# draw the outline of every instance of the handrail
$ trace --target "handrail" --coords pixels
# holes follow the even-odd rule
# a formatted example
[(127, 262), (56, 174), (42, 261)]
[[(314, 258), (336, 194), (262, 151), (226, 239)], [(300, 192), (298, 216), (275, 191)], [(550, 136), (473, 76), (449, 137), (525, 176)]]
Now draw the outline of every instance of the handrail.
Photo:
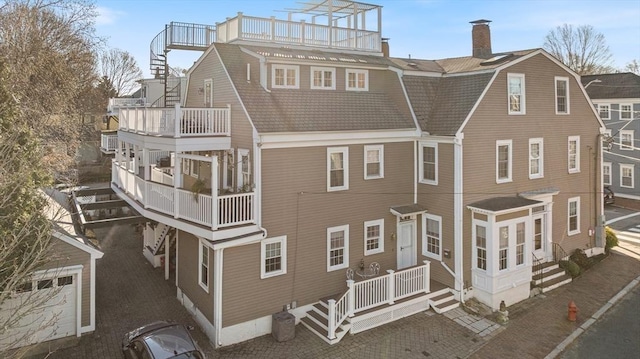
[(559, 262), (559, 261), (563, 260), (569, 256), (566, 252), (560, 245), (560, 244), (554, 242), (552, 243), (553, 253), (553, 257), (555, 262)]
[(537, 256), (533, 253), (532, 252), (533, 262), (533, 276), (540, 275), (541, 284), (542, 284), (544, 279), (543, 264), (541, 259), (537, 258)]

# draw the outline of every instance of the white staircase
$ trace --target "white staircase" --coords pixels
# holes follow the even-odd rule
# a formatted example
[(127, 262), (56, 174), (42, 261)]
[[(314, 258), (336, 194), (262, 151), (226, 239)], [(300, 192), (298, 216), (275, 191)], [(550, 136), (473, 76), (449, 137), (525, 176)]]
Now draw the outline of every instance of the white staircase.
[(337, 328), (335, 334), (336, 338), (330, 339), (328, 335), (328, 314), (329, 310), (328, 301), (331, 299), (338, 300), (343, 294), (338, 294), (323, 298), (313, 306), (311, 310), (307, 312), (307, 315), (301, 319), (301, 322), (304, 326), (317, 335), (329, 344), (334, 344), (340, 341), (349, 331), (351, 326), (348, 319)]
[(163, 244), (164, 244), (165, 239), (169, 238), (170, 242), (169, 243), (171, 246), (175, 240), (175, 228), (162, 223), (163, 228), (162, 228), (161, 232), (152, 246), (148, 247), (148, 249), (152, 255), (156, 255), (161, 252), (162, 252), (164, 248)]
[(536, 286), (541, 288), (543, 294), (544, 293), (550, 291), (565, 284), (570, 283), (572, 280), (571, 276), (567, 275), (565, 272), (565, 270), (559, 267), (558, 263), (552, 262), (547, 262), (542, 264), (542, 269), (541, 273), (533, 275), (532, 279)]
[(441, 314), (456, 308), (460, 306), (460, 302), (456, 299), (454, 294), (449, 288), (445, 288), (441, 290), (433, 293), (432, 292), (432, 296), (429, 300), (429, 304), (433, 309), (436, 313)]

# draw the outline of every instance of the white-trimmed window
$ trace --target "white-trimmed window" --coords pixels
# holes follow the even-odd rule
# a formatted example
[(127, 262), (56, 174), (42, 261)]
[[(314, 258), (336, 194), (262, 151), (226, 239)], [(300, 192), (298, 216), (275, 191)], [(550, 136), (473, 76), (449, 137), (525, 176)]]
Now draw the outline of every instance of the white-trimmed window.
[(437, 143), (425, 143), (420, 146), (419, 160), (420, 168), (420, 182), (429, 184), (438, 185), (438, 148)]
[(349, 177), (348, 154), (348, 147), (327, 148), (327, 191), (332, 191), (347, 190), (349, 187)]
[(364, 252), (365, 256), (384, 252), (384, 219), (380, 219), (378, 220), (368, 221), (364, 222)]
[(556, 114), (569, 114), (570, 109), (569, 106), (569, 79), (566, 77), (555, 77), (556, 105)]
[(423, 230), (422, 243), (422, 247), (423, 255), (440, 261), (442, 257), (442, 217), (430, 214), (424, 214), (422, 226)]
[(620, 164), (620, 186), (623, 187), (630, 188), (634, 188), (634, 165), (630, 164)]
[(475, 225), (475, 233), (476, 255), (476, 269), (487, 270), (487, 254), (486, 231), (486, 227), (479, 225)]
[(191, 171), (190, 175), (195, 178), (199, 178), (200, 168), (200, 161), (194, 160), (188, 160), (191, 162), (190, 165), (190, 171)]
[(529, 141), (529, 179), (542, 178), (544, 175), (543, 169), (544, 163), (543, 138), (530, 138)]
[(608, 104), (598, 104), (597, 107), (599, 114), (600, 118), (603, 120), (609, 120), (611, 119), (610, 114), (610, 105)]
[(568, 173), (576, 173), (580, 172), (580, 136), (568, 136)]
[(568, 198), (568, 235), (572, 235), (580, 233), (580, 198), (578, 197)]
[(512, 182), (512, 140), (497, 140), (496, 143), (496, 182), (499, 183)]
[(203, 91), (204, 99), (204, 107), (208, 108), (213, 107), (213, 80), (211, 79), (208, 79), (204, 80), (204, 87)]
[(311, 89), (322, 89), (335, 90), (335, 79), (336, 73), (335, 68), (319, 67), (311, 67), (310, 72), (311, 79), (310, 80), (311, 85)]
[(621, 130), (620, 133), (620, 142), (619, 149), (622, 150), (633, 150), (634, 148), (634, 130)]
[(365, 159), (364, 168), (364, 179), (375, 179), (384, 177), (384, 145), (368, 145), (364, 147), (364, 155)]
[(238, 191), (245, 192), (249, 192), (252, 190), (251, 175), (251, 166), (249, 154), (249, 149), (238, 149), (237, 151), (239, 160), (237, 165), (239, 166), (239, 171), (237, 171), (238, 178), (237, 179), (237, 183)]
[(349, 266), (349, 225), (344, 225), (342, 226), (327, 228), (327, 271), (331, 271), (346, 268)]
[(525, 222), (520, 222), (516, 224), (516, 266), (524, 264), (525, 260)]
[(504, 270), (508, 268), (509, 240), (509, 226), (503, 226), (499, 228), (499, 270)]
[(632, 112), (632, 105), (630, 104), (620, 104), (620, 119), (625, 120), (631, 120), (633, 119)]
[(198, 277), (199, 285), (208, 293), (210, 288), (208, 287), (209, 281), (209, 249), (204, 240), (200, 239), (199, 242), (199, 270)]
[(603, 184), (606, 185), (611, 185), (611, 180), (612, 166), (611, 162), (603, 162)]
[(287, 236), (281, 236), (269, 239), (266, 239), (261, 242), (261, 279), (267, 278), (280, 275), (287, 273)]
[(526, 114), (525, 89), (525, 74), (511, 74), (511, 73), (507, 75), (508, 97), (508, 114)]
[(289, 65), (282, 65), (274, 64), (272, 67), (272, 88), (280, 88), (299, 89), (299, 66)]
[(351, 91), (368, 91), (368, 70), (346, 69), (346, 90)]
[(233, 149), (225, 152), (224, 170), (223, 189), (232, 189), (234, 185), (235, 163), (235, 157), (234, 153), (235, 153)]

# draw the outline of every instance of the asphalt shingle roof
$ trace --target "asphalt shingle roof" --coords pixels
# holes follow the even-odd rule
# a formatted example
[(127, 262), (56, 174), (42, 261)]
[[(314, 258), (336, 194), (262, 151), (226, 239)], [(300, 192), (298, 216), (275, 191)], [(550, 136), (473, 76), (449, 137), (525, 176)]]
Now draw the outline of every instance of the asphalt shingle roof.
[[(615, 73), (613, 74), (603, 74), (582, 76), (581, 81), (584, 87), (591, 82), (592, 83), (585, 89), (591, 99), (612, 99), (635, 98), (640, 98), (640, 76), (633, 73)], [(592, 82), (595, 80), (599, 80), (601, 82)]]
[(543, 202), (535, 200), (528, 199), (521, 197), (515, 196), (513, 197), (496, 197), (483, 200), (469, 204), (469, 207), (477, 208), (495, 212), (510, 209), (515, 209), (529, 206), (541, 203)]

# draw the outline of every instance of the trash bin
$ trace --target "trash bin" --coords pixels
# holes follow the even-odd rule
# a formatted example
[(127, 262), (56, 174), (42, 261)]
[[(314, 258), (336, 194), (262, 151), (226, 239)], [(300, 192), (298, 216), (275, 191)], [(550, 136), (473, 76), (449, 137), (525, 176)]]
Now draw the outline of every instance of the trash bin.
[(272, 335), (275, 340), (279, 342), (287, 341), (295, 338), (295, 316), (288, 312), (285, 311), (272, 314)]

